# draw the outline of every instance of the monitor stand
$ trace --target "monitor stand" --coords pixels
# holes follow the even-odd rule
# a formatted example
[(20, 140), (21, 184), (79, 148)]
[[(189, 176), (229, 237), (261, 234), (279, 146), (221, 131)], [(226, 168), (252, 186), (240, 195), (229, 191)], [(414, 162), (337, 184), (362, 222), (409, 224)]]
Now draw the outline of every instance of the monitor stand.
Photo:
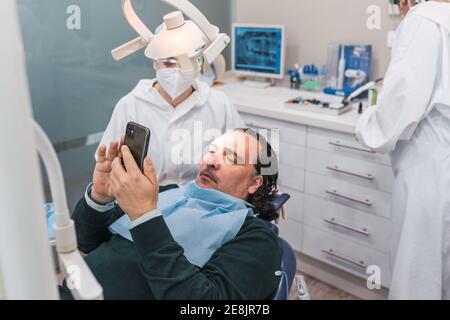
[(270, 79), (270, 82), (267, 81), (267, 79), (260, 79), (262, 80), (256, 79), (252, 79), (250, 80), (248, 79), (242, 82), (243, 87), (244, 86), (254, 88), (265, 89), (275, 85), (274, 80), (275, 79)]

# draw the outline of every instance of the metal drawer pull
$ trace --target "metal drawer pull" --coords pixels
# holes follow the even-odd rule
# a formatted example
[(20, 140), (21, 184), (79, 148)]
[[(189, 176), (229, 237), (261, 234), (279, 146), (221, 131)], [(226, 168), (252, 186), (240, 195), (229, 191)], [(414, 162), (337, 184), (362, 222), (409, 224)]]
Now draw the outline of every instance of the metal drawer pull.
[(337, 190), (331, 190), (333, 191), (327, 190), (326, 193), (330, 194), (337, 197), (355, 202), (371, 207), (372, 206), (372, 202), (369, 199), (363, 200), (358, 199), (353, 197), (340, 194)]
[(333, 171), (361, 178), (372, 181), (376, 178), (371, 174), (361, 174), (348, 171), (341, 169), (336, 165), (337, 166), (327, 166), (327, 169)]
[(359, 229), (353, 227), (337, 222), (335, 218), (330, 218), (332, 219), (324, 219), (324, 222), (328, 223), (332, 225), (340, 227), (354, 232), (359, 233), (366, 236), (369, 236), (370, 234), (367, 228)]
[(339, 254), (337, 253), (332, 249), (327, 249), (329, 250), (322, 250), (322, 252), (330, 256), (341, 260), (356, 266), (361, 268), (366, 269), (367, 267), (367, 266), (363, 260), (359, 261), (357, 261)]
[(339, 140), (335, 140), (337, 141), (330, 141), (329, 144), (334, 146), (348, 149), (365, 152), (368, 153), (375, 154), (376, 152), (370, 149), (362, 148), (363, 147), (358, 147), (341, 143)]

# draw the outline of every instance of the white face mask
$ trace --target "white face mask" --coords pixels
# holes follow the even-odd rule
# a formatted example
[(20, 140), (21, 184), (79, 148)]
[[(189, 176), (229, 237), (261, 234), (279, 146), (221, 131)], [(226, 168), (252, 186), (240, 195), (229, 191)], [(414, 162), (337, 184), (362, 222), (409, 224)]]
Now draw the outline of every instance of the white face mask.
[(163, 68), (157, 70), (157, 80), (162, 87), (170, 97), (174, 100), (186, 91), (194, 84), (196, 78), (193, 75), (185, 73), (179, 68)]

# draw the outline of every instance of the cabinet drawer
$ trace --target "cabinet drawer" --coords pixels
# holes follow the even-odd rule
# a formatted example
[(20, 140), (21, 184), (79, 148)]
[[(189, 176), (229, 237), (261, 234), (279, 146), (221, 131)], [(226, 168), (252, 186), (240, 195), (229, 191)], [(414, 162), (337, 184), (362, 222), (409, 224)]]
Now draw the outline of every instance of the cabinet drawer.
[(307, 153), (306, 170), (339, 179), (365, 187), (376, 189), (387, 192), (392, 192), (395, 178), (391, 167), (361, 160), (341, 156), (335, 153), (330, 153), (314, 149), (308, 149)]
[(284, 220), (280, 220), (279, 226), (279, 233), (280, 237), (286, 240), (291, 246), (295, 250), (301, 252), (302, 250), (302, 235), (303, 225), (296, 221), (292, 220), (288, 218), (288, 219)]
[(303, 253), (348, 272), (360, 277), (366, 279), (370, 276), (367, 272), (367, 267), (372, 266), (379, 266), (381, 273), (381, 284), (385, 287), (389, 287), (391, 276), (389, 256), (376, 250), (368, 248), (340, 238), (328, 233), (312, 227), (303, 225)]
[(357, 141), (354, 135), (310, 127), (308, 130), (307, 144), (308, 148), (313, 148), (345, 156), (378, 163), (390, 166), (391, 164), (390, 157), (387, 155), (375, 153), (368, 149), (361, 146)]
[(293, 189), (297, 191), (304, 191), (305, 177), (305, 170), (300, 168), (286, 165), (280, 165), (279, 172), (279, 178), (278, 183), (280, 186), (287, 187)]
[(279, 187), (280, 192), (289, 194), (291, 197), (284, 206), (285, 213), (287, 218), (294, 220), (298, 222), (304, 222), (304, 194), (295, 190), (282, 186)]
[(390, 247), (391, 224), (389, 220), (382, 217), (380, 217), (347, 207), (330, 201), (307, 195), (304, 195), (304, 224), (312, 226), (340, 237), (354, 242), (374, 248), (388, 254)]
[(304, 169), (306, 165), (306, 149), (307, 148), (288, 143), (282, 142), (280, 144), (280, 150), (278, 155), (280, 163), (289, 165), (298, 168)]
[(242, 118), (248, 127), (255, 129), (279, 129), (279, 137), (281, 141), (301, 146), (306, 146), (306, 126), (267, 118), (246, 114), (241, 114)]
[(372, 213), (389, 218), (390, 218), (390, 211), (391, 195), (388, 193), (363, 187), (330, 177), (325, 176), (308, 172), (306, 172), (305, 183), (305, 193), (313, 195), (360, 210)]

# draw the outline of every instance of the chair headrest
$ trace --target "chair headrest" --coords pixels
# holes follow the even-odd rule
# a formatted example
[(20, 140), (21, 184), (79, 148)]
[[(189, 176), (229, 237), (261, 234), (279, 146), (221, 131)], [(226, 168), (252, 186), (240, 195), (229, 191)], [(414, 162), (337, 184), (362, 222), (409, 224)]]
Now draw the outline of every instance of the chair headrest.
[[(278, 195), (277, 195), (275, 199), (272, 203), (273, 209), (272, 207), (273, 212), (275, 212), (281, 209), (286, 202), (290, 199), (290, 195), (285, 193), (282, 194)], [(269, 221), (265, 221), (264, 219), (264, 221), (269, 228), (270, 229), (277, 235), (279, 235), (279, 229), (277, 225)]]
[(290, 198), (291, 197), (289, 194), (285, 193), (278, 195), (277, 196), (273, 202), (273, 209), (274, 211), (278, 211)]

